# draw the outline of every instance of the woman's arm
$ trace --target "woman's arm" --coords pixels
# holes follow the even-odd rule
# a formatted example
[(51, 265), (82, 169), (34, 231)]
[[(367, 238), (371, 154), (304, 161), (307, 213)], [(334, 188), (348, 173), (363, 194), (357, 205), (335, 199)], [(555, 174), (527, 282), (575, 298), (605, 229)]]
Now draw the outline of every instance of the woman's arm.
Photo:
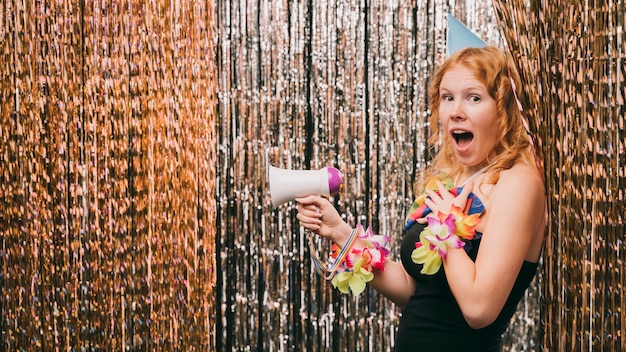
[[(297, 207), (298, 211), (297, 218), (302, 226), (322, 237), (327, 238), (341, 247), (345, 245), (353, 228), (345, 222), (340, 216), (332, 204), (325, 198), (318, 196), (309, 196), (296, 199), (298, 203)], [(368, 283), (380, 293), (401, 307), (404, 307), (415, 290), (415, 282), (405, 271), (401, 263), (393, 261), (387, 258), (385, 262), (385, 271), (374, 269), (374, 278)], [(358, 240), (353, 246), (357, 248), (365, 246)]]
[(463, 249), (451, 249), (444, 264), (449, 285), (469, 325), (475, 328), (484, 327), (494, 322), (504, 306), (519, 273), (524, 260), (528, 259), (529, 253), (539, 246), (543, 239), (543, 232), (545, 228), (545, 200), (543, 184), (534, 171), (529, 168), (519, 166), (501, 173), (500, 179), (491, 192), (488, 219), (484, 229), (479, 252), (474, 263)]

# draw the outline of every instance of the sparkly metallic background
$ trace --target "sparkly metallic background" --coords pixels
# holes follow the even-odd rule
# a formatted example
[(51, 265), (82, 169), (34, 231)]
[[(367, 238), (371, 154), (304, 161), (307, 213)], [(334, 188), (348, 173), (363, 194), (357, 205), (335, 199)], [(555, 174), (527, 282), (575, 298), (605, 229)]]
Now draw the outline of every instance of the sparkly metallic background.
[(346, 183), (335, 201), (349, 221), (370, 224), (379, 232), (398, 236), (404, 214), (411, 202), (414, 173), (428, 161), (424, 143), (428, 134), (426, 90), (430, 74), (445, 54), (445, 13), (451, 11), (490, 43), (512, 48), (525, 81), (523, 98), (545, 171), (551, 217), (541, 270), (505, 337), (509, 351), (618, 351), (626, 349), (625, 299), (625, 228), (624, 5), (623, 1), (442, 1), (143, 1), (5, 1), (0, 2), (0, 199), (0, 303), (3, 350), (60, 350), (391, 351), (399, 310), (372, 291), (356, 298), (341, 296), (312, 272), (305, 234), (297, 225), (293, 203), (272, 209), (266, 172), (267, 164), (290, 169), (314, 169), (333, 164), (344, 172)]
[(213, 346), (215, 262), (216, 121), (216, 85), (212, 4), (97, 1), (89, 2), (3, 1), (0, 6), (0, 161), (1, 165), (0, 256), (2, 351), (207, 350)]

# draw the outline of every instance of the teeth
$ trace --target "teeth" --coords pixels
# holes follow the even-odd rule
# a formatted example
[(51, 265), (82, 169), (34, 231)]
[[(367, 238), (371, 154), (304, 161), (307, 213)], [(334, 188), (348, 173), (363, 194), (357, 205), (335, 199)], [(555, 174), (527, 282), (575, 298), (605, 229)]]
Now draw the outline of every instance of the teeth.
[(460, 134), (458, 135), (466, 133), (466, 131), (460, 130), (455, 130), (451, 132), (454, 134)]

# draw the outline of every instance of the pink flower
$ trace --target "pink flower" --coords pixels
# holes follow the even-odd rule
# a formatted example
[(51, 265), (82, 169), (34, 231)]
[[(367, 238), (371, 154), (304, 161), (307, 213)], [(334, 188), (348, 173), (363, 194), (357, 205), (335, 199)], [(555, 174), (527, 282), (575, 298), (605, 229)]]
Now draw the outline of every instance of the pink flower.
[[(385, 246), (389, 241), (389, 236), (375, 235), (370, 228), (364, 231), (362, 225), (357, 225), (357, 231), (365, 247), (359, 248), (352, 248), (346, 256), (344, 261), (335, 274), (332, 279), (333, 286), (339, 289), (339, 291), (346, 294), (351, 293), (358, 295), (364, 291), (367, 283), (374, 278), (373, 269), (384, 270), (384, 264), (389, 251)], [(338, 246), (333, 246), (331, 257), (336, 259), (340, 250)]]
[(428, 225), (420, 234), (420, 240), (416, 245), (416, 249), (413, 250), (411, 257), (413, 262), (424, 265), (420, 273), (430, 275), (435, 274), (440, 268), (447, 255), (448, 248), (460, 248), (464, 246), (464, 242), (455, 234), (456, 230), (455, 216), (451, 214), (446, 215), (439, 212), (437, 217), (427, 217)]

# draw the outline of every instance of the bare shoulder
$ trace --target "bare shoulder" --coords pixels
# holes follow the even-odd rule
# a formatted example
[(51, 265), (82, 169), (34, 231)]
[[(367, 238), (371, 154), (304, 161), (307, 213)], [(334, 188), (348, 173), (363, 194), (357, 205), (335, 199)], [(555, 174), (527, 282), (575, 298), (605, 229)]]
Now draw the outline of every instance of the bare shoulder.
[(500, 177), (493, 190), (492, 197), (493, 206), (497, 207), (500, 205), (509, 206), (513, 206), (517, 213), (521, 212), (533, 217), (537, 217), (545, 211), (546, 200), (544, 184), (542, 179), (535, 167), (521, 162), (519, 162), (511, 168), (500, 173)]
[(494, 191), (501, 194), (508, 194), (529, 193), (527, 195), (531, 197), (535, 196), (542, 198), (545, 193), (543, 180), (541, 178), (535, 167), (522, 162), (518, 162), (510, 169), (502, 171)]

